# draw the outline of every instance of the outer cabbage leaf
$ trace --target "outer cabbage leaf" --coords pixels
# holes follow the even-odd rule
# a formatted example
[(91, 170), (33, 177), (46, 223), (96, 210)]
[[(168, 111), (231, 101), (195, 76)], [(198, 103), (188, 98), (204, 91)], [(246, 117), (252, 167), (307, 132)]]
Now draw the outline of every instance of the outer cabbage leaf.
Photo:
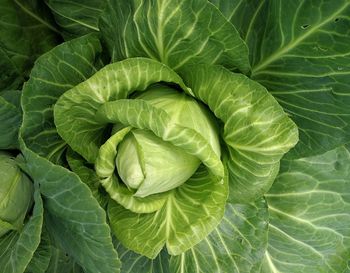
[(37, 0), (24, 1), (22, 0), (2, 0), (0, 3), (0, 43), (0, 90), (7, 89), (17, 89), (29, 74), (34, 62), (39, 56), (53, 47), (59, 42), (59, 37), (56, 29), (43, 3)]
[(43, 222), (43, 204), (38, 187), (36, 187), (34, 194), (34, 202), (35, 202), (32, 214), (29, 219), (25, 224), (23, 228), (20, 232), (12, 231), (0, 238), (0, 267), (2, 272), (11, 273), (22, 273), (25, 269), (31, 260), (35, 252), (39, 245), (40, 241)]
[(66, 1), (58, 0), (46, 0), (47, 4), (53, 13), (56, 21), (59, 26), (64, 30), (64, 34), (66, 38), (76, 37), (84, 35), (93, 32), (99, 31), (98, 26), (98, 19), (102, 12), (106, 2), (105, 0), (90, 0), (80, 1), (64, 0)]
[(38, 154), (54, 162), (60, 161), (62, 153), (65, 147), (65, 143), (57, 133), (53, 118), (53, 112), (52, 105), (54, 105), (60, 95), (92, 75), (96, 70), (98, 55), (101, 50), (99, 41), (95, 35), (88, 35), (65, 43), (61, 44), (39, 58), (30, 75), (30, 79), (26, 84), (23, 90), (22, 100), (23, 114), (23, 123), (21, 131), (21, 135), (28, 147)]
[(141, 254), (150, 258), (155, 258), (165, 244), (169, 254), (173, 255), (177, 255), (187, 250), (205, 238), (216, 226), (223, 217), (227, 194), (227, 182), (222, 184), (215, 181), (210, 173), (204, 168), (200, 168), (186, 183), (172, 191), (169, 195), (163, 207), (156, 212), (144, 214), (134, 213), (113, 201), (109, 202), (108, 213), (111, 227), (120, 242), (127, 247)]
[(170, 83), (177, 84), (183, 89), (187, 89), (182, 80), (175, 72), (165, 65), (153, 60), (142, 58), (134, 58), (107, 65), (90, 78), (82, 83), (75, 86), (60, 97), (59, 101), (55, 105), (55, 122), (59, 133), (71, 147), (86, 159), (90, 163), (94, 163), (97, 157), (100, 146), (104, 143), (104, 136), (107, 126), (107, 122), (102, 122), (95, 117), (97, 111), (105, 102), (126, 98), (134, 91), (143, 91), (150, 85), (161, 81)]
[(49, 266), (50, 261), (52, 257), (52, 250), (51, 241), (45, 227), (43, 228), (42, 229), (41, 240), (39, 245), (34, 254), (30, 262), (26, 268), (25, 273), (45, 273)]
[(45, 273), (85, 273), (84, 271), (72, 258), (62, 251), (54, 246), (52, 246), (51, 249), (52, 253), (49, 265)]
[(127, 249), (118, 241), (115, 242), (116, 248), (121, 257), (122, 265), (121, 273), (131, 272), (146, 273), (183, 273), (187, 273), (238, 272), (257, 272), (263, 259), (267, 244), (268, 220), (267, 206), (265, 200), (261, 199), (251, 204), (227, 204), (225, 214), (219, 226), (201, 242), (186, 252), (178, 256), (169, 256), (164, 249), (160, 253), (157, 257), (153, 260)]
[(186, 252), (178, 256), (171, 256), (170, 263), (171, 272), (176, 273), (201, 273), (224, 272), (236, 273), (243, 272), (257, 272), (253, 271), (260, 266), (267, 246), (268, 216), (266, 203), (262, 198), (254, 203), (250, 204), (227, 204), (225, 214), (219, 226), (212, 231), (211, 234), (198, 244)]
[(143, 273), (171, 273), (169, 266), (169, 261), (170, 257), (164, 249), (159, 254), (155, 259), (150, 259), (144, 256), (138, 254), (126, 248), (119, 242), (115, 239), (115, 246), (117, 251), (120, 255), (122, 264), (121, 273), (128, 273), (132, 272)]
[(20, 98), (21, 94), (20, 91), (14, 90), (10, 90), (6, 91), (1, 91), (0, 94), (0, 149), (13, 149), (19, 147), (18, 138), (18, 133), (19, 129), (22, 119), (22, 115), (19, 103)]
[(55, 242), (81, 265), (86, 273), (112, 273), (119, 272), (120, 263), (116, 252), (113, 247), (109, 228), (106, 222), (106, 216), (104, 211), (99, 205), (97, 201), (92, 195), (88, 187), (82, 183), (77, 175), (62, 167), (54, 164), (36, 154), (26, 147), (24, 142), (21, 140), (21, 147), (27, 162), (26, 167), (29, 174), (36, 182), (40, 184), (40, 189), (45, 201), (45, 217), (49, 233), (55, 238)]
[(277, 102), (267, 91), (264, 87), (241, 74), (234, 74), (221, 67), (212, 67), (204, 65), (188, 66), (181, 73), (186, 85), (190, 87), (195, 97), (206, 103), (216, 117), (223, 122), (222, 137), (228, 149), (226, 162), (228, 167), (230, 184), (230, 202), (250, 202), (263, 195), (271, 186), (278, 172), (280, 159), (291, 148), (298, 142), (298, 133), (297, 128), (290, 118), (285, 114)]
[(177, 71), (187, 64), (205, 63), (210, 64), (221, 64), (231, 69), (238, 69), (244, 72), (249, 70), (248, 54), (247, 49), (236, 30), (220, 13), (213, 5), (204, 0), (153, 0), (149, 1), (135, 0), (108, 0), (107, 6), (100, 20), (100, 28), (114, 62), (133, 57), (149, 57), (168, 65)]
[(298, 0), (294, 1), (268, 1), (252, 0), (246, 1), (212, 0), (240, 31), (250, 49), (252, 68), (252, 78), (265, 86), (274, 96), (299, 127), (300, 133), (300, 140), (293, 153), (288, 154), (290, 158), (304, 157), (322, 153), (349, 142), (350, 130), (350, 99), (349, 95), (350, 85), (350, 59), (349, 55), (350, 41), (350, 2), (346, 0), (333, 1), (325, 0), (319, 2)]
[(69, 166), (72, 171), (79, 176), (79, 177), (90, 189), (93, 195), (97, 200), (104, 209), (107, 204), (107, 195), (100, 183), (100, 179), (97, 175), (94, 170), (90, 169), (87, 162), (78, 154), (69, 148), (66, 154), (66, 158)]
[(350, 255), (350, 153), (343, 146), (321, 155), (289, 161), (283, 159), (280, 173), (270, 191), (266, 196), (268, 203), (270, 217), (269, 232), (269, 243), (262, 272), (298, 273), (303, 272), (313, 273), (346, 272)]

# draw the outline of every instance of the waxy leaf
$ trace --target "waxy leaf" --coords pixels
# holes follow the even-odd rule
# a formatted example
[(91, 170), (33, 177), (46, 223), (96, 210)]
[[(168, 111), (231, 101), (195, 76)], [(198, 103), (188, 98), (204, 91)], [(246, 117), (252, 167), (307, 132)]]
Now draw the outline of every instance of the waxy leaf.
[(262, 272), (271, 273), (275, 272), (288, 273), (297, 273), (301, 272), (316, 273), (345, 272), (350, 255), (350, 153), (344, 146), (321, 155), (289, 161), (283, 159), (280, 173), (270, 191), (266, 196), (270, 215), (269, 224), (269, 243)]
[(186, 68), (181, 74), (185, 82), (191, 89), (195, 97), (206, 103), (216, 117), (223, 122), (222, 137), (228, 150), (227, 161), (230, 184), (230, 202), (250, 202), (262, 196), (271, 186), (279, 170), (279, 162), (282, 156), (298, 142), (298, 132), (296, 126), (273, 97), (264, 87), (241, 74), (235, 74), (221, 67), (215, 66), (197, 65)]
[(95, 35), (89, 35), (61, 44), (39, 58), (30, 75), (30, 79), (26, 84), (23, 90), (22, 100), (23, 114), (23, 123), (21, 131), (22, 137), (29, 148), (38, 154), (54, 162), (59, 162), (63, 151), (65, 147), (65, 143), (57, 133), (53, 117), (53, 110), (52, 106), (63, 93), (89, 77), (96, 72), (98, 56), (101, 49), (99, 41)]
[(212, 0), (241, 32), (243, 37), (250, 49), (250, 58), (252, 66), (252, 72), (251, 77), (266, 87), (277, 100), (298, 126), (300, 134), (300, 140), (293, 152), (289, 154), (290, 159), (323, 153), (349, 142), (350, 132), (350, 78), (350, 62), (349, 51), (350, 37), (349, 33), (350, 23), (350, 2), (346, 0), (333, 1), (327, 0), (318, 2), (301, 0), (291, 1), (269, 1), (252, 0), (246, 1)]
[(45, 216), (49, 233), (53, 236), (61, 248), (78, 262), (84, 269), (88, 273), (112, 273), (119, 272), (120, 263), (116, 252), (113, 247), (109, 228), (106, 222), (106, 216), (104, 211), (93, 197), (88, 187), (81, 181), (77, 175), (62, 167), (54, 164), (36, 154), (27, 148), (22, 140), (21, 148), (27, 161), (26, 167), (29, 174), (40, 186), (40, 190), (45, 202)]
[(162, 62), (177, 71), (189, 64), (203, 63), (210, 64), (221, 64), (232, 69), (238, 69), (244, 72), (249, 71), (248, 53), (247, 48), (241, 39), (236, 30), (220, 13), (212, 4), (204, 0), (175, 0), (171, 1), (159, 0), (144, 1), (140, 0), (107, 0), (108, 4), (101, 17), (100, 26), (101, 32), (111, 54), (113, 61), (118, 61), (133, 57), (148, 57)]

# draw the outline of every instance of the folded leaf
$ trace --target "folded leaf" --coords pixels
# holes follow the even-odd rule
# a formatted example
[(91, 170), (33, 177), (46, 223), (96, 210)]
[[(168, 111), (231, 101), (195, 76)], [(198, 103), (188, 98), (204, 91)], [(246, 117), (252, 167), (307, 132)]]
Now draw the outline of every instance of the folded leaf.
[(222, 136), (227, 146), (228, 152), (228, 158), (226, 162), (228, 167), (230, 184), (230, 202), (250, 202), (263, 195), (271, 186), (279, 170), (279, 162), (283, 155), (298, 142), (298, 132), (296, 126), (273, 97), (264, 87), (241, 74), (234, 74), (221, 67), (200, 65), (186, 67), (180, 74), (195, 96), (206, 104), (218, 119), (224, 123)]

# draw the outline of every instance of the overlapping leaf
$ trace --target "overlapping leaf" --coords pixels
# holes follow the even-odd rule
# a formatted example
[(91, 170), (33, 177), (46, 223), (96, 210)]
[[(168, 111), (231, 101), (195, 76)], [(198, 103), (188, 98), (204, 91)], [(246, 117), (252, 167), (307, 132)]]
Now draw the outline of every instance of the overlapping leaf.
[(88, 273), (112, 273), (119, 272), (120, 263), (116, 252), (113, 247), (109, 228), (106, 222), (106, 217), (105, 213), (91, 193), (87, 186), (81, 182), (77, 175), (60, 166), (55, 165), (31, 151), (21, 142), (21, 148), (27, 161), (26, 167), (29, 174), (40, 186), (41, 193), (45, 199), (45, 213), (48, 230), (62, 249), (77, 261), (84, 269)]
[(11, 149), (18, 148), (18, 135), (19, 129), (22, 119), (22, 115), (20, 107), (20, 91), (14, 90), (9, 90), (7, 91), (1, 91), (0, 94), (0, 149)]
[(70, 146), (81, 155), (90, 163), (94, 163), (97, 157), (99, 148), (104, 143), (104, 135), (108, 122), (102, 122), (95, 117), (97, 111), (105, 102), (126, 98), (135, 91), (143, 91), (152, 84), (160, 82), (165, 82), (179, 85), (184, 90), (188, 90), (182, 80), (175, 72), (165, 65), (153, 60), (144, 58), (133, 58), (105, 66), (92, 77), (63, 94), (55, 106), (55, 122), (59, 133)]
[(50, 15), (45, 8), (45, 4), (40, 1), (34, 0), (29, 1), (17, 0), (2, 0), (0, 3), (0, 77), (0, 90), (7, 89), (15, 89), (19, 87), (28, 76), (29, 72), (32, 67), (35, 60), (42, 54), (49, 50), (59, 42), (59, 36)]
[(101, 18), (100, 27), (102, 35), (106, 42), (114, 61), (117, 61), (132, 57), (149, 57), (168, 65), (177, 71), (187, 64), (205, 63), (210, 64), (221, 64), (233, 69), (239, 69), (244, 72), (249, 71), (248, 54), (247, 49), (234, 27), (228, 23), (213, 5), (204, 0), (153, 0), (149, 1), (133, 0), (109, 0), (106, 8)]
[(342, 147), (318, 156), (289, 161), (282, 161), (282, 170), (270, 191), (266, 196), (268, 203), (270, 217), (269, 238), (269, 243), (262, 272), (298, 273), (303, 272), (314, 273), (345, 272), (350, 255), (350, 152)]
[(142, 214), (129, 211), (114, 201), (110, 202), (108, 212), (111, 227), (120, 242), (127, 247), (141, 254), (150, 258), (155, 258), (165, 244), (169, 254), (174, 255), (180, 254), (195, 245), (207, 236), (216, 226), (220, 221), (224, 213), (224, 206), (226, 202), (227, 192), (227, 181), (219, 184), (205, 168), (200, 168), (186, 183), (172, 191), (169, 195), (163, 207), (159, 210), (153, 213)]
[(170, 264), (171, 272), (178, 273), (210, 273), (214, 272), (223, 273), (230, 272), (234, 273), (247, 272), (252, 272), (261, 265), (267, 244), (268, 214), (265, 200), (259, 200), (251, 204), (227, 204), (225, 214), (220, 224), (210, 235), (197, 245), (181, 255), (171, 257)]
[(250, 49), (252, 66), (252, 78), (265, 86), (275, 97), (299, 127), (300, 135), (300, 140), (295, 150), (289, 156), (294, 158), (308, 156), (325, 152), (348, 142), (350, 135), (350, 110), (348, 106), (350, 102), (350, 58), (349, 51), (350, 37), (349, 33), (350, 25), (350, 3), (346, 0), (335, 1), (329, 0), (324, 0), (315, 5), (313, 1), (260, 1), (256, 0), (244, 1), (212, 0), (242, 33)]
[(271, 186), (278, 172), (280, 159), (286, 152), (295, 145), (298, 140), (297, 128), (290, 118), (286, 115), (273, 97), (267, 91), (264, 87), (240, 74), (234, 74), (223, 68), (203, 65), (197, 65), (186, 68), (181, 74), (185, 82), (189, 86), (196, 97), (205, 103), (215, 115), (219, 119), (224, 123), (222, 136), (228, 150), (228, 157), (227, 164), (229, 172), (230, 186), (230, 201), (235, 202), (250, 202), (263, 195)]
[(58, 0), (46, 0), (47, 4), (51, 10), (55, 17), (57, 24), (64, 30), (66, 38), (78, 37), (79, 36), (98, 31), (98, 21), (103, 9), (106, 2), (105, 0), (94, 0), (82, 1), (64, 0), (66, 1)]
[(88, 35), (62, 44), (52, 50), (38, 59), (35, 66), (31, 72), (30, 79), (26, 84), (23, 90), (22, 102), (23, 112), (23, 123), (21, 131), (22, 137), (29, 148), (38, 154), (45, 157), (54, 162), (58, 162), (66, 143), (61, 139), (57, 133), (54, 122), (52, 105), (54, 105), (61, 94), (83, 81), (95, 73), (98, 60), (98, 56), (101, 49), (99, 41), (95, 35)]
[(121, 258), (122, 265), (121, 269), (121, 273), (128, 273), (132, 272), (143, 273), (171, 273), (169, 266), (169, 259), (170, 257), (165, 250), (162, 250), (158, 256), (154, 259), (150, 259), (144, 256), (138, 254), (124, 247), (121, 243), (116, 240), (115, 242), (115, 246)]
[(42, 230), (40, 243), (28, 265), (26, 268), (25, 273), (43, 273), (47, 272), (51, 258), (52, 258), (52, 248), (50, 238), (44, 226)]

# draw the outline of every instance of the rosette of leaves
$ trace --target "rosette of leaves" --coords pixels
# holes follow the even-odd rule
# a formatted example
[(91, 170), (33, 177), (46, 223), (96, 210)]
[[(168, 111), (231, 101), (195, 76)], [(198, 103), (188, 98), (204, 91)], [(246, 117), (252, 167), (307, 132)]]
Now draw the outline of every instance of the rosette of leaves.
[[(122, 272), (261, 272), (338, 272), (346, 270), (349, 254), (349, 230), (346, 224), (349, 220), (348, 180), (349, 152), (343, 146), (349, 139), (349, 111), (347, 106), (349, 81), (348, 57), (349, 1), (322, 1), (315, 6), (312, 1), (244, 1), (212, 0), (213, 5), (204, 0), (175, 1), (123, 1), (109, 0), (98, 24), (102, 0), (82, 4), (48, 1), (61, 27), (76, 35), (99, 30), (113, 63), (136, 57), (146, 57), (160, 62), (171, 68), (182, 79), (184, 86), (176, 82), (160, 80), (161, 88), (172, 88), (204, 105), (217, 125), (215, 130), (220, 142), (220, 159), (223, 164), (229, 190), (225, 214), (220, 224), (202, 241), (181, 255), (169, 257), (164, 249), (153, 261), (133, 252), (129, 248), (143, 253), (148, 244), (158, 240), (170, 246), (180, 236), (166, 237), (176, 232), (163, 234), (164, 226), (172, 232), (172, 225), (163, 223), (187, 224), (183, 214), (178, 214), (173, 203), (166, 222), (144, 221), (144, 217), (163, 216), (164, 209), (146, 213), (135, 213), (116, 201), (110, 201), (109, 210), (110, 221), (115, 233), (123, 242), (116, 242), (116, 247), (122, 258)], [(126, 139), (140, 128), (101, 118), (102, 105), (125, 99), (139, 100), (159, 82), (134, 90), (125, 87), (126, 97), (108, 98), (99, 95), (91, 115), (78, 118), (89, 120), (93, 126), (80, 129), (89, 130), (98, 122), (106, 123), (96, 130), (96, 157), (92, 160), (71, 149), (65, 154), (67, 142), (57, 133), (53, 111), (59, 97), (70, 89), (78, 89), (80, 82), (93, 82), (90, 77), (97, 72), (103, 74), (100, 54), (106, 55), (95, 35), (88, 35), (59, 46), (38, 60), (23, 94), (24, 121), (21, 134), (27, 148), (26, 153), (33, 167), (37, 161), (43, 162), (42, 157), (70, 168), (79, 178), (67, 170), (48, 164), (36, 168), (38, 175), (51, 167), (50, 185), (64, 183), (69, 192), (82, 181), (86, 183), (99, 201), (108, 199), (98, 185), (114, 180), (97, 170), (98, 161), (107, 163), (114, 169), (113, 176), (118, 178), (120, 185), (135, 193), (139, 186), (130, 187), (122, 178), (117, 162), (107, 159), (108, 151), (121, 155), (113, 135), (124, 129)], [(249, 201), (265, 192), (274, 179), (280, 157), (274, 148), (279, 147), (266, 119), (274, 116), (263, 107), (256, 112), (251, 110), (257, 107), (243, 107), (246, 101), (254, 102), (263, 89), (258, 83), (211, 65), (221, 65), (232, 71), (243, 73), (266, 87), (298, 126), (300, 137), (298, 145), (283, 161), (276, 182), (266, 196), (269, 213), (265, 202), (261, 199), (249, 204), (235, 204)], [(216, 107), (226, 104), (243, 106), (229, 118), (230, 111), (222, 118), (210, 103), (214, 99), (218, 100)], [(62, 235), (61, 240), (79, 262), (85, 262), (77, 253), (86, 249), (75, 247)], [(116, 88), (108, 76), (90, 88), (96, 90)], [(260, 135), (253, 125), (260, 125), (263, 132), (272, 137), (274, 145), (269, 146), (269, 137), (256, 146)], [(137, 79), (129, 69), (120, 72), (128, 85)], [(57, 188), (43, 191), (47, 199), (56, 202)], [(244, 114), (244, 122), (230, 128), (229, 121)], [(71, 221), (82, 220), (84, 228), (72, 230), (78, 233), (86, 228), (87, 218), (76, 217)], [(225, 138), (225, 130), (237, 133), (234, 139)], [(221, 90), (232, 90), (228, 100), (222, 96)], [(180, 193), (188, 181), (170, 191)], [(82, 192), (76, 189), (70, 200), (78, 199)], [(247, 84), (238, 84), (232, 77), (244, 78)], [(211, 94), (207, 103), (202, 91), (209, 89)], [(140, 73), (158, 73), (149, 71), (148, 67), (140, 66)], [(229, 77), (222, 77), (217, 81), (219, 73), (213, 70), (224, 71)], [(133, 242), (140, 240), (136, 246), (127, 245), (126, 238)], [(201, 163), (200, 168), (208, 173), (210, 168)], [(267, 244), (267, 222), (269, 222), (269, 236)], [(142, 158), (138, 155), (133, 157), (134, 162)], [(76, 110), (85, 107), (85, 100)], [(90, 146), (81, 138), (81, 145)], [(147, 241), (142, 236), (156, 238)], [(113, 211), (118, 213), (119, 218), (113, 217)], [(41, 179), (42, 185), (48, 185), (47, 181)], [(57, 204), (69, 206), (68, 201)], [(264, 256), (263, 268), (260, 262)], [(35, 157), (32, 152), (41, 156)], [(53, 170), (59, 173), (56, 177)]]
[(198, 65), (181, 70), (182, 77), (167, 66), (154, 60), (143, 58), (131, 58), (107, 65), (88, 79), (64, 93), (55, 104), (54, 117), (58, 132), (68, 145), (94, 167), (101, 183), (111, 198), (108, 209), (108, 214), (114, 234), (127, 247), (153, 259), (166, 244), (169, 254), (178, 255), (200, 242), (218, 225), (223, 215), (228, 194), (228, 187), (232, 187), (231, 200), (252, 201), (267, 191), (277, 174), (280, 159), (297, 141), (297, 128), (273, 98), (263, 87), (251, 81), (245, 76), (233, 73), (221, 67)]
[[(50, 201), (49, 214), (56, 215), (57, 225), (59, 219), (73, 226), (68, 218), (54, 206), (57, 201), (70, 206), (64, 199), (58, 200), (53, 186), (56, 182), (63, 183), (78, 197), (77, 177), (88, 185), (98, 200), (109, 200), (107, 214), (113, 233), (125, 247), (150, 258), (155, 258), (164, 246), (171, 255), (181, 254), (203, 240), (225, 218), (225, 222), (220, 228), (220, 236), (232, 228), (224, 224), (236, 221), (230, 212), (224, 216), (225, 208), (233, 213), (235, 202), (248, 203), (260, 198), (269, 189), (277, 174), (281, 157), (298, 141), (297, 128), (265, 88), (242, 74), (231, 71), (247, 72), (249, 68), (247, 49), (235, 29), (212, 4), (205, 1), (183, 2), (167, 25), (157, 34), (172, 41), (167, 45), (147, 34), (136, 44), (138, 27), (143, 24), (146, 28), (143, 32), (154, 33), (153, 26), (144, 25), (145, 16), (136, 17), (141, 21), (127, 21), (118, 25), (130, 34), (113, 30), (115, 22), (108, 24), (108, 19), (123, 18), (112, 16), (119, 7), (117, 3), (109, 3), (101, 23), (102, 34), (114, 63), (105, 65), (100, 57), (103, 52), (98, 37), (92, 34), (66, 42), (39, 58), (23, 91), (22, 103), (24, 115), (21, 133), (22, 147), (27, 160), (43, 186), (42, 194)], [(259, 250), (245, 265), (249, 268), (262, 259), (266, 235), (266, 207), (261, 200), (256, 204), (241, 209), (257, 216), (253, 225), (262, 225)], [(83, 250), (58, 234), (65, 250), (82, 264), (87, 262), (74, 249)], [(44, 171), (44, 166), (59, 173), (50, 172), (50, 177), (40, 178), (39, 174)], [(75, 174), (52, 164), (48, 160), (70, 168)], [(162, 4), (165, 13), (171, 12), (172, 6)], [(148, 7), (146, 2), (139, 10), (147, 14)], [(117, 42), (112, 39), (116, 33), (122, 35)], [(195, 16), (184, 11), (194, 8)], [(254, 248), (253, 244), (246, 247), (247, 252)], [(151, 38), (148, 43), (143, 43), (146, 36)], [(78, 221), (87, 221), (76, 214)], [(70, 229), (63, 227), (68, 237)], [(90, 268), (90, 264), (84, 264), (85, 268)]]

